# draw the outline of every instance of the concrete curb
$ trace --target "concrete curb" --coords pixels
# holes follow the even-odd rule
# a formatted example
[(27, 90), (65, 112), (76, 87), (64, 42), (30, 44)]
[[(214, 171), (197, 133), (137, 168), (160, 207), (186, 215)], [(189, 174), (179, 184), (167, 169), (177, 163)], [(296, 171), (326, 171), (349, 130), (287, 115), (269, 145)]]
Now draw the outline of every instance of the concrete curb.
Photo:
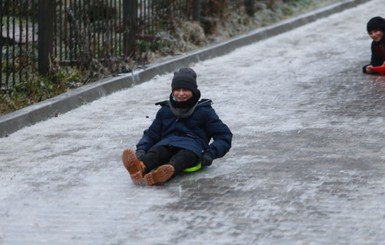
[(44, 101), (5, 115), (0, 117), (0, 137), (6, 137), (10, 134), (25, 127), (30, 126), (41, 121), (54, 117), (67, 112), (80, 106), (93, 101), (117, 91), (131, 87), (134, 85), (147, 81), (158, 75), (171, 72), (182, 66), (187, 66), (205, 60), (226, 54), (238, 48), (282, 33), (291, 30), (319, 19), (358, 5), (369, 1), (367, 0), (349, 0), (334, 4), (320, 9), (273, 25), (268, 27), (257, 29), (244, 35), (239, 36), (235, 38), (191, 52), (181, 56), (175, 57), (161, 63), (152, 65), (144, 70), (137, 70), (130, 74), (120, 74), (119, 76), (102, 80)]

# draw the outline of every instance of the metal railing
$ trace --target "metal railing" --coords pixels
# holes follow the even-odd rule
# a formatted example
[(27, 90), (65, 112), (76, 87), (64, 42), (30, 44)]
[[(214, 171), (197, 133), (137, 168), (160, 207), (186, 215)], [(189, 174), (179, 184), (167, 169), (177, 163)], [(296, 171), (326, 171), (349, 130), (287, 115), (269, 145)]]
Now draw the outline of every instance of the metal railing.
[(23, 3), (20, 1), (8, 1), (0, 0), (0, 12), (1, 24), (0, 28), (1, 34), (0, 44), (1, 54), (0, 59), (1, 67), (0, 80), (1, 78), (0, 89), (7, 89), (17, 81), (28, 80), (31, 73), (35, 70), (37, 62), (37, 44), (38, 40), (37, 33), (37, 17), (36, 13), (37, 5), (34, 0), (27, 4)]

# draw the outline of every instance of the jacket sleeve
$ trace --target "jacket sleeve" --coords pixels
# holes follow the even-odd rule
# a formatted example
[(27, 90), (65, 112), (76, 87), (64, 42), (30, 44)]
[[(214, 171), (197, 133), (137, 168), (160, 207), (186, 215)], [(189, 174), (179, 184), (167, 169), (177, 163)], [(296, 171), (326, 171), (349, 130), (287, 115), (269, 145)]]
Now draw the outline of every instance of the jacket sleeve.
[(364, 66), (363, 67), (362, 69), (363, 73), (368, 74), (369, 74), (366, 70), (366, 68), (371, 64), (368, 64)]
[(161, 133), (162, 129), (161, 118), (161, 109), (157, 112), (156, 117), (148, 129), (144, 130), (142, 138), (139, 141), (136, 146), (137, 150), (143, 150), (147, 152), (147, 151), (161, 139)]
[(206, 131), (212, 140), (205, 152), (209, 153), (214, 159), (223, 157), (231, 148), (233, 134), (227, 125), (221, 121), (214, 109), (210, 107), (210, 111), (208, 114), (206, 126)]
[(374, 44), (372, 41), (371, 50), (371, 59), (370, 64), (368, 64), (362, 67), (362, 69), (363, 73), (368, 74), (373, 74), (373, 71), (372, 73), (368, 73), (366, 70), (367, 67), (371, 65), (372, 66), (381, 66), (383, 63), (384, 62), (380, 56), (376, 54), (374, 46)]
[(371, 48), (371, 60), (370, 65), (375, 66), (381, 66), (383, 63), (384, 62), (382, 58), (377, 54), (376, 54), (373, 42)]

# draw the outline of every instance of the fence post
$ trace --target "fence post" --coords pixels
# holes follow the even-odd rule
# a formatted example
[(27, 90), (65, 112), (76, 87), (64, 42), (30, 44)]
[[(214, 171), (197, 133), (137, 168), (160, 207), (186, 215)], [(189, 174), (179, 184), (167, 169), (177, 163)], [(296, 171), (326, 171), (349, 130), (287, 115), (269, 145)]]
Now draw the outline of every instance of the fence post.
[(56, 6), (55, 1), (48, 0), (38, 0), (39, 7), (38, 16), (38, 69), (39, 73), (44, 75), (48, 73), (50, 64), (50, 56), (53, 51), (53, 34), (54, 36), (53, 30), (54, 18), (56, 10), (55, 6)]
[(124, 0), (123, 3), (123, 31), (124, 29), (123, 38), (123, 46), (124, 54), (126, 57), (131, 56), (135, 53), (135, 42), (137, 22), (137, 0)]
[(245, 10), (247, 14), (251, 17), (253, 17), (255, 13), (255, 5), (256, 1), (254, 0), (245, 0), (244, 3)]
[(201, 1), (199, 0), (193, 0), (193, 10), (192, 15), (193, 21), (199, 21), (200, 17), (201, 5)]

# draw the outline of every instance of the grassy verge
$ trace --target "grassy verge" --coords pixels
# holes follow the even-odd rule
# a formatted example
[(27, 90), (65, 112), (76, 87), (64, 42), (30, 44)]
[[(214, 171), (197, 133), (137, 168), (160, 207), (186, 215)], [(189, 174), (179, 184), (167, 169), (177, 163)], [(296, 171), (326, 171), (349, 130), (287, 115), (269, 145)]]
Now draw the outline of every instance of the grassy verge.
[(27, 82), (22, 82), (16, 85), (12, 88), (6, 91), (0, 92), (0, 115), (15, 111), (44, 100), (48, 99), (65, 92), (72, 88), (81, 86), (78, 81), (83, 80), (83, 74), (78, 70), (70, 68), (62, 69), (45, 77), (35, 75)]

